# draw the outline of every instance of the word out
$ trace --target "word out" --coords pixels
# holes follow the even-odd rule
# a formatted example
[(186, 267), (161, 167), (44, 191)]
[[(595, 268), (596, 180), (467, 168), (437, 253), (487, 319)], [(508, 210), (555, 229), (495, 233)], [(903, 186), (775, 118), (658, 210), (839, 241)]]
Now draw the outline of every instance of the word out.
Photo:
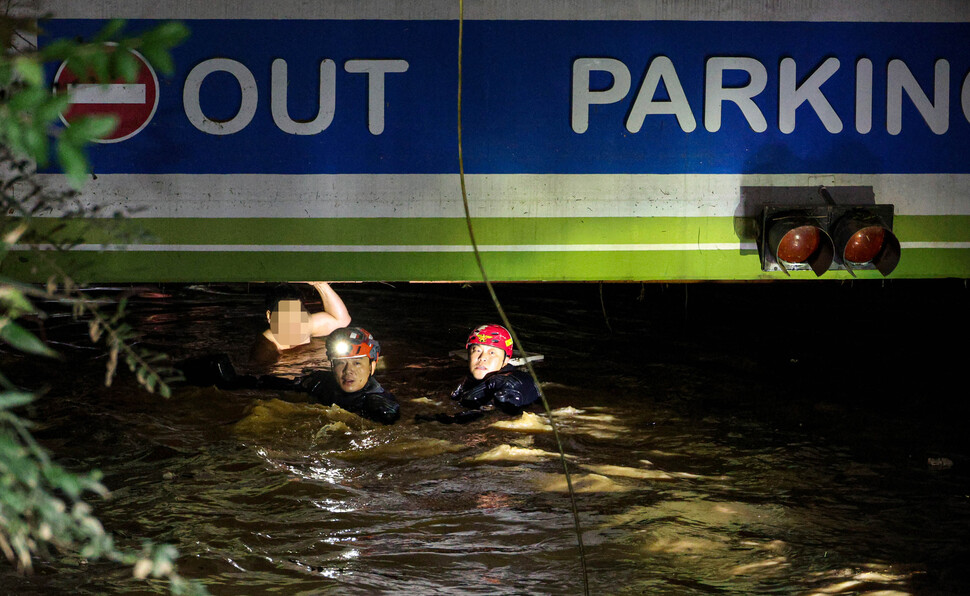
[[(251, 121), (256, 113), (259, 96), (255, 76), (246, 66), (235, 60), (224, 58), (211, 58), (195, 66), (186, 77), (183, 89), (183, 107), (188, 120), (200, 131), (214, 135), (229, 135), (243, 130)], [(290, 118), (287, 106), (287, 89), (288, 85), (287, 62), (281, 58), (272, 62), (270, 88), (270, 106), (274, 123), (285, 133), (296, 135), (314, 135), (326, 130), (332, 122), (335, 114), (336, 80), (336, 65), (332, 59), (322, 59), (319, 68), (319, 102), (316, 118), (304, 121)], [(384, 109), (386, 74), (407, 72), (408, 61), (396, 59), (379, 60), (351, 59), (343, 65), (347, 73), (366, 75), (368, 80), (368, 130), (373, 135), (381, 135), (385, 128)], [(235, 78), (242, 94), (238, 112), (227, 120), (215, 120), (205, 115), (200, 104), (200, 89), (205, 79), (215, 72), (225, 72)]]

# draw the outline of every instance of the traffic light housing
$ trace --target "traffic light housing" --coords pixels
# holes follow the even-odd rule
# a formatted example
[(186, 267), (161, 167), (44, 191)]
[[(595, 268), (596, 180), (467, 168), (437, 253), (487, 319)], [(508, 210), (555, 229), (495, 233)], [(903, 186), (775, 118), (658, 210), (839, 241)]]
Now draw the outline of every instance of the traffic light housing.
[(791, 271), (810, 270), (819, 276), (832, 269), (846, 270), (854, 276), (857, 270), (876, 269), (885, 277), (894, 270), (900, 259), (900, 244), (892, 230), (894, 205), (837, 205), (824, 193), (829, 205), (790, 205), (772, 204), (763, 206), (760, 221), (758, 247), (763, 271), (784, 271), (787, 275)]

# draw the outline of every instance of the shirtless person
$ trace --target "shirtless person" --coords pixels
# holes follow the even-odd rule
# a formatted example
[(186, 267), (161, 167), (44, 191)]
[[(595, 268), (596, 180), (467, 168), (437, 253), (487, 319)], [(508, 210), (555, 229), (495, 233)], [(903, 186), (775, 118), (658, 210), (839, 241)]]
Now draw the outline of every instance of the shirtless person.
[[(298, 287), (283, 283), (273, 288), (267, 296), (265, 303), (265, 316), (269, 327), (257, 336), (244, 356), (243, 369), (263, 370), (279, 361), (281, 353), (298, 352), (305, 347), (309, 356), (323, 355), (321, 346), (311, 346), (311, 338), (329, 335), (336, 329), (347, 326), (351, 320), (348, 310), (339, 295), (325, 282), (306, 282), (319, 292), (324, 311), (310, 314), (307, 310)], [(237, 376), (228, 354), (208, 354), (185, 359), (179, 366), (189, 383), (195, 385), (215, 384), (223, 388), (229, 388), (243, 383), (252, 387), (255, 377)], [(296, 354), (298, 360), (302, 355)]]
[(325, 282), (307, 282), (319, 293), (324, 311), (310, 314), (307, 310), (296, 288), (289, 286), (280, 286), (268, 297), (265, 312), (269, 328), (263, 332), (263, 337), (281, 352), (291, 348), (309, 343), (311, 337), (327, 336), (335, 330), (349, 325), (351, 318), (345, 305), (337, 293)]

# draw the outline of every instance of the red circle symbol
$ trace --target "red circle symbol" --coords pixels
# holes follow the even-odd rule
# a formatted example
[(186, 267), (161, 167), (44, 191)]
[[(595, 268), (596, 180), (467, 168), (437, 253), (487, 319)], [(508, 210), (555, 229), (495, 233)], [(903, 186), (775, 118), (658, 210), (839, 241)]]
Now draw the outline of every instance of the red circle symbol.
[[(95, 142), (106, 143), (119, 142), (130, 138), (139, 132), (151, 121), (158, 104), (158, 79), (153, 69), (144, 57), (136, 51), (129, 50), (138, 63), (138, 74), (134, 81), (128, 81), (118, 78), (106, 84), (100, 84), (91, 80), (92, 77), (80, 77), (66, 66), (66, 62), (61, 64), (54, 77), (54, 88), (56, 92), (66, 92), (72, 94), (69, 108), (61, 115), (61, 119), (68, 127), (73, 120), (83, 116), (112, 115), (118, 119), (118, 124), (113, 132)], [(114, 44), (108, 44), (110, 51), (114, 51)]]

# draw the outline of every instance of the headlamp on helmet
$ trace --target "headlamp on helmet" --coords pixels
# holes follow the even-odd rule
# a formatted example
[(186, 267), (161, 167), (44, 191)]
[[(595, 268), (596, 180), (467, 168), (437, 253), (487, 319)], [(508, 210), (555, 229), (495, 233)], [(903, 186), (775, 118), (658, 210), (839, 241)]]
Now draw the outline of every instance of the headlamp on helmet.
[(377, 362), (380, 352), (380, 345), (369, 332), (362, 328), (356, 327), (347, 327), (336, 330), (327, 337), (326, 346), (329, 359), (333, 360), (366, 356), (372, 361)]

